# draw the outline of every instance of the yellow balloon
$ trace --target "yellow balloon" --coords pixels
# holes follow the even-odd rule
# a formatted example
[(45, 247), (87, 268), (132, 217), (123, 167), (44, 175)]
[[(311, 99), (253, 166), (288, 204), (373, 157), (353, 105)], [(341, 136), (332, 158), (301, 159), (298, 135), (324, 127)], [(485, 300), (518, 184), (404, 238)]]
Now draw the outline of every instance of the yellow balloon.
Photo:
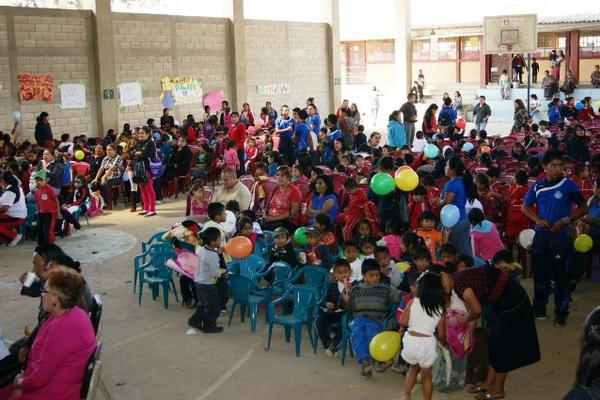
[(395, 182), (397, 187), (403, 191), (408, 192), (412, 191), (418, 186), (419, 182), (419, 178), (417, 174), (414, 170), (410, 169), (404, 169), (398, 173)]
[(404, 273), (408, 271), (411, 267), (411, 265), (407, 262), (399, 262), (397, 263), (396, 264), (396, 268), (402, 273)]
[(581, 234), (576, 238), (574, 243), (574, 247), (576, 251), (584, 253), (587, 252), (592, 249), (593, 245), (593, 241), (591, 237), (589, 235), (585, 234)]
[(369, 345), (369, 350), (372, 357), (376, 360), (381, 362), (385, 362), (393, 359), (400, 349), (401, 338), (399, 333), (395, 331), (386, 331), (378, 334), (372, 339)]

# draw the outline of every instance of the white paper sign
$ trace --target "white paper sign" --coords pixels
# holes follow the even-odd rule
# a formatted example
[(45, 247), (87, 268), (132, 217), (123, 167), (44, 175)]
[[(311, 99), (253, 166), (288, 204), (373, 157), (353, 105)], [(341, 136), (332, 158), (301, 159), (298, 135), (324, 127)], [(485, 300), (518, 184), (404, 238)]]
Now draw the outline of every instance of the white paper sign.
[(64, 109), (76, 109), (85, 108), (86, 104), (86, 99), (85, 86), (82, 84), (64, 84), (60, 86), (61, 96), (61, 107)]
[(134, 106), (142, 104), (142, 91), (141, 86), (139, 82), (129, 82), (118, 85), (120, 96), (120, 100), (121, 106)]

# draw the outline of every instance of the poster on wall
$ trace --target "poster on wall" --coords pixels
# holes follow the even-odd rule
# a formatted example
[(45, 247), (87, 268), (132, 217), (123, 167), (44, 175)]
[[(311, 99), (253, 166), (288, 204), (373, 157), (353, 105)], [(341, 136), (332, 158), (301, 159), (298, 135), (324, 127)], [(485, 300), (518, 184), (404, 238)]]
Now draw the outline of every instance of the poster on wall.
[(205, 106), (209, 106), (211, 111), (214, 113), (216, 111), (221, 109), (223, 98), (223, 92), (221, 91), (213, 91), (211, 92), (210, 92), (205, 95), (203, 105)]
[(203, 100), (202, 80), (192, 76), (174, 77), (166, 76), (161, 79), (161, 99), (165, 107), (171, 109), (173, 108), (175, 104), (181, 105), (190, 104), (201, 104)]
[(86, 104), (86, 92), (85, 85), (81, 84), (64, 84), (60, 86), (61, 96), (61, 107), (64, 109), (78, 109), (85, 108)]
[(122, 83), (118, 86), (120, 97), (120, 106), (136, 106), (142, 104), (142, 90), (140, 82), (128, 82), (126, 83)]
[(48, 101), (48, 102), (52, 100), (53, 88), (53, 77), (49, 75), (19, 74), (18, 79), (19, 86), (18, 97), (19, 101), (39, 100)]
[(289, 85), (285, 83), (279, 83), (281, 84), (259, 85), (257, 86), (257, 90), (258, 94), (263, 95), (270, 95), (289, 94)]

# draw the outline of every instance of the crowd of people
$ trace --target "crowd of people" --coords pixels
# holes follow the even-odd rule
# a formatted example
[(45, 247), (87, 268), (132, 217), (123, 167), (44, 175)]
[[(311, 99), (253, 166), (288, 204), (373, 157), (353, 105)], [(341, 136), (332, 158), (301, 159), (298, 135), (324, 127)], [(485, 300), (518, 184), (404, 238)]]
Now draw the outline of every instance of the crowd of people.
[[(313, 98), (308, 98), (303, 108), (283, 105), (276, 111), (268, 101), (256, 116), (246, 102), (238, 114), (225, 100), (220, 111), (205, 107), (201, 122), (189, 114), (179, 127), (166, 108), (157, 126), (152, 118), (142, 127), (124, 126), (120, 134), (110, 129), (103, 138), (63, 135), (55, 141), (47, 112), (39, 115), (34, 142), (17, 143), (11, 134), (2, 135), (2, 194), (0, 198), (0, 239), (13, 246), (22, 240), (19, 226), (34, 218), (38, 246), (33, 260), (44, 311), (38, 335), (29, 336), (29, 360), (17, 349), (11, 349), (13, 378), (0, 380), (1, 385), (18, 394), (45, 390), (48, 380), (35, 383), (36, 343), (63, 314), (74, 310), (78, 293), (89, 298), (89, 289), (75, 272), (77, 265), (53, 245), (55, 233), (68, 235), (70, 224), (80, 230), (78, 215), (95, 215), (114, 205), (117, 190), (145, 218), (157, 215), (157, 203), (184, 190), (188, 193), (186, 219), (167, 234), (178, 256), (186, 247), (174, 232), (182, 226), (193, 236), (191, 249), (197, 254), (192, 276), (180, 277), (184, 304), (195, 309), (187, 324), (210, 334), (224, 330), (216, 322), (228, 303), (226, 242), (238, 236), (248, 237), (254, 252), (265, 258), (266, 267), (282, 261), (294, 271), (308, 265), (322, 266), (331, 279), (316, 322), (322, 344), (329, 356), (336, 356), (341, 346), (341, 315), (350, 314), (351, 347), (364, 377), (390, 369), (407, 374), (404, 395), (409, 398), (418, 374), (422, 377), (424, 398), (431, 398), (434, 381), (444, 391), (468, 389), (477, 399), (504, 398), (507, 373), (538, 361), (541, 357), (535, 321), (547, 319), (549, 295), (554, 294), (554, 325), (567, 324), (571, 294), (582, 277), (590, 277), (600, 238), (600, 141), (600, 115), (586, 98), (581, 107), (568, 98), (548, 120), (534, 125), (521, 100), (515, 101), (515, 124), (511, 132), (488, 136), (485, 128), (492, 111), (482, 95), (473, 111), (474, 128), (467, 132), (465, 121), (456, 114), (462, 103), (459, 93), (444, 98), (441, 111), (434, 103), (427, 108), (418, 129), (417, 94), (409, 92), (405, 103), (390, 114), (385, 145), (378, 131), (366, 136), (356, 105), (344, 100), (334, 113), (321, 116)], [(368, 352), (371, 339), (382, 330), (390, 314), (403, 335), (403, 349), (392, 361), (375, 363)], [(488, 338), (489, 369), (470, 358), (478, 320)], [(75, 351), (85, 361), (93, 349), (93, 331), (74, 341), (69, 349), (57, 347), (54, 352)], [(586, 253), (574, 253), (571, 236), (586, 232), (594, 238), (594, 248)], [(441, 362), (440, 347), (449, 350), (448, 379), (435, 377), (431, 369)], [(407, 169), (414, 171), (419, 178), (411, 190), (402, 190), (396, 174)], [(383, 173), (395, 178), (397, 186), (383, 193), (373, 185)], [(534, 291), (532, 303), (519, 280), (533, 273)], [(445, 224), (443, 209), (450, 204), (458, 210), (454, 225)], [(521, 232), (534, 228), (534, 241), (525, 247), (518, 245)], [(594, 387), (593, 378), (577, 375), (582, 388)], [(79, 312), (73, 311), (73, 324), (85, 324)], [(57, 252), (58, 262), (44, 254)]]

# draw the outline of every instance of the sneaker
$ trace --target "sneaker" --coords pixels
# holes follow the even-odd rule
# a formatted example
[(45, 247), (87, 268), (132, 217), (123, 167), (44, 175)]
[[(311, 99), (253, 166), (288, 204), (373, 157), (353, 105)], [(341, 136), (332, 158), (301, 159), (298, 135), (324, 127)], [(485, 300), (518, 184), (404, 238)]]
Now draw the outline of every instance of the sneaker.
[(557, 326), (565, 326), (566, 324), (567, 317), (562, 315), (556, 315), (554, 321), (554, 325)]
[(229, 314), (228, 313), (227, 309), (223, 309), (220, 311), (220, 315), (223, 317), (225, 317)]
[(211, 328), (206, 328), (202, 330), (203, 332), (208, 334), (211, 333), (219, 333), (223, 331), (224, 329), (224, 328), (219, 326), (215, 326)]
[(391, 359), (390, 361), (384, 362), (377, 362), (375, 367), (375, 371), (380, 373), (384, 372), (393, 365), (393, 361)]
[(197, 329), (201, 331), (203, 331), (203, 327), (202, 323), (196, 323), (192, 322), (191, 318), (189, 319), (188, 320), (188, 326), (192, 327), (193, 328)]
[(139, 215), (145, 215), (149, 212), (148, 211), (142, 210), (142, 211), (137, 214)]
[(17, 245), (21, 240), (24, 237), (20, 234), (16, 234), (18, 235), (8, 244), (8, 246), (12, 247)]
[(163, 204), (163, 200), (156, 200), (156, 204)]
[(328, 357), (333, 358), (337, 357), (338, 353), (338, 352), (335, 345), (333, 344), (327, 348), (325, 352)]
[(372, 376), (372, 366), (369, 360), (364, 360), (361, 365), (361, 368), (360, 375), (369, 378)]
[(156, 215), (156, 212), (148, 212), (143, 216), (146, 217), (151, 217)]
[(404, 375), (406, 375), (407, 369), (404, 365), (394, 363), (390, 368), (391, 371), (396, 373), (400, 373)]
[(538, 320), (547, 320), (548, 318), (548, 314), (547, 316), (546, 312), (534, 312), (534, 317)]

